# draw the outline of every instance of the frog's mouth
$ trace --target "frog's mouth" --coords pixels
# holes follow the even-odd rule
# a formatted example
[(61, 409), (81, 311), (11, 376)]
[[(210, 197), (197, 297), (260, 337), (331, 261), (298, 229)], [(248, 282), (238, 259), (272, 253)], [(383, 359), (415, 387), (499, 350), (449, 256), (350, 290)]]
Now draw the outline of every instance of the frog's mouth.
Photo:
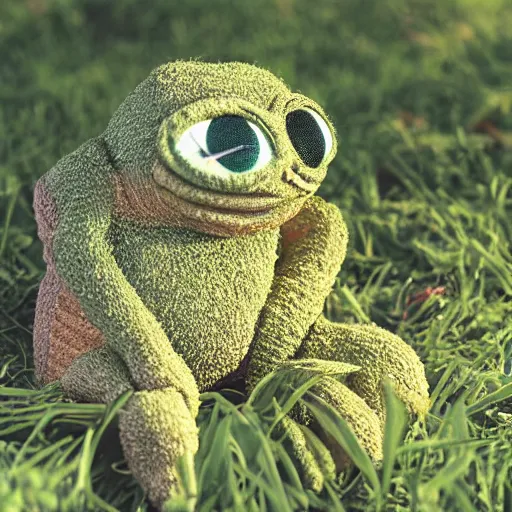
[(153, 169), (153, 177), (156, 183), (168, 193), (196, 208), (199, 211), (208, 211), (216, 214), (216, 219), (220, 220), (223, 216), (248, 218), (265, 217), (280, 211), (284, 208), (293, 210), (293, 203), (300, 199), (301, 204), (304, 198), (285, 199), (269, 193), (227, 194), (201, 188), (188, 182), (158, 160)]

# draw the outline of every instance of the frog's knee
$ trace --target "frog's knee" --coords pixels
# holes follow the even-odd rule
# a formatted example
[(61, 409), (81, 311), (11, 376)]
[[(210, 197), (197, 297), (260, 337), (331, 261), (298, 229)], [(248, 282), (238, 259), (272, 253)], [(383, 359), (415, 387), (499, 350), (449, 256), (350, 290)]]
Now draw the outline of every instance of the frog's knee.
[(317, 358), (340, 361), (360, 366), (362, 370), (346, 378), (352, 390), (364, 398), (383, 418), (384, 410), (382, 392), (382, 384), (384, 379), (390, 380), (397, 394), (412, 412), (425, 413), (429, 406), (428, 386), (423, 365), (415, 351), (400, 337), (376, 325), (362, 324), (348, 324), (332, 322), (320, 316), (316, 323), (312, 326), (297, 355), (304, 358)]
[(102, 347), (88, 352), (74, 359), (59, 381), (66, 395), (73, 399), (78, 401), (108, 403), (116, 398), (125, 391), (132, 389), (129, 373), (125, 365), (119, 356), (106, 347)]
[(364, 367), (375, 363), (379, 361), (393, 364), (402, 357), (417, 357), (413, 350), (398, 336), (374, 324), (349, 324), (330, 321), (321, 315), (311, 327), (300, 348), (300, 357), (310, 357), (350, 362)]

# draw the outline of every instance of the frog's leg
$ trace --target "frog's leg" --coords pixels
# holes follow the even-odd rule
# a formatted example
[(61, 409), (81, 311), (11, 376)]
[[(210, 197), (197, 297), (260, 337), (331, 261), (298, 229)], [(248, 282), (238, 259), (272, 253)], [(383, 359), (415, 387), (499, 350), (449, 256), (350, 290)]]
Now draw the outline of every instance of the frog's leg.
[(300, 358), (315, 358), (340, 361), (360, 366), (361, 370), (346, 377), (347, 386), (361, 397), (371, 409), (375, 411), (383, 424), (385, 413), (382, 384), (385, 377), (390, 380), (397, 395), (407, 407), (410, 412), (422, 415), (426, 413), (430, 405), (427, 382), (423, 365), (414, 350), (395, 334), (374, 325), (349, 324), (332, 322), (320, 315), (309, 331), (295, 357)]
[[(121, 411), (119, 417), (120, 440), (126, 460), (135, 478), (139, 481), (151, 500), (157, 507), (161, 507), (177, 484), (176, 463), (178, 457), (184, 455), (191, 460), (198, 447), (198, 437), (196, 424), (181, 394), (173, 388), (145, 391), (135, 391)], [(108, 403), (124, 392), (134, 388), (127, 368), (119, 356), (105, 346), (91, 351), (75, 359), (61, 379), (61, 384), (66, 394), (76, 400), (91, 402)]]
[[(387, 376), (392, 383), (398, 396), (412, 413), (425, 414), (429, 406), (428, 386), (423, 366), (415, 352), (399, 337), (381, 328), (370, 325), (356, 325), (331, 322), (321, 315), (311, 328), (295, 356), (296, 359), (312, 359), (333, 360), (356, 365), (361, 369), (346, 375), (344, 384), (331, 377), (326, 377), (311, 390), (335, 408), (347, 422), (363, 447), (374, 461), (382, 460), (382, 450), (385, 409), (382, 385), (383, 379)], [(318, 458), (296, 433), (290, 432), (291, 448), (297, 459), (307, 485), (314, 488), (314, 483), (319, 481), (317, 462)], [(316, 432), (330, 451), (338, 472), (349, 463), (345, 453), (333, 439), (319, 428), (315, 428)]]

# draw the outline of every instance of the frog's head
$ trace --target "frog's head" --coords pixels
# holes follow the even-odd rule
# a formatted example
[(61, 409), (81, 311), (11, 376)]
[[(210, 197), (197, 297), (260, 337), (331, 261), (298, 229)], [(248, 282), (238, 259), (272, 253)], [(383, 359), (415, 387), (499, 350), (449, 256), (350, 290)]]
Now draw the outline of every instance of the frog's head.
[(155, 192), (172, 203), (195, 230), (226, 236), (249, 233), (279, 226), (298, 213), (306, 199), (318, 189), (336, 152), (335, 131), (319, 105), (303, 95), (291, 92), (282, 81), (267, 71), (252, 65), (236, 62), (216, 64), (193, 61), (179, 61), (160, 66), (127, 98), (112, 118), (104, 135), (112, 153), (115, 166), (138, 180), (153, 180)]

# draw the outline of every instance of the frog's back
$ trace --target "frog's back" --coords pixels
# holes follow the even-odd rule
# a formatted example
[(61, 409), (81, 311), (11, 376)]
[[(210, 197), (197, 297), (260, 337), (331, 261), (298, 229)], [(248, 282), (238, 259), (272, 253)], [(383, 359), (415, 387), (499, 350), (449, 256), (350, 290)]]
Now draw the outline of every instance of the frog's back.
[(57, 207), (48, 178), (57, 176), (58, 172), (66, 172), (56, 167), (39, 179), (35, 186), (33, 203), (39, 238), (43, 244), (43, 256), (47, 266), (46, 273), (40, 285), (36, 305), (33, 331), (34, 355), (36, 376), (40, 383), (45, 384), (59, 379), (75, 358), (88, 351), (103, 346), (105, 341), (102, 333), (88, 319), (82, 309), (78, 300), (57, 272), (53, 247), (53, 241), (58, 224)]
[(278, 251), (279, 229), (262, 231), (254, 234), (234, 237), (220, 237), (197, 232), (186, 228), (144, 226), (124, 219), (115, 223), (111, 234), (115, 258), (126, 277), (148, 308), (161, 323), (176, 351), (181, 354), (196, 378), (200, 389), (206, 389), (237, 369), (246, 355), (253, 338), (259, 314), (271, 288)]

